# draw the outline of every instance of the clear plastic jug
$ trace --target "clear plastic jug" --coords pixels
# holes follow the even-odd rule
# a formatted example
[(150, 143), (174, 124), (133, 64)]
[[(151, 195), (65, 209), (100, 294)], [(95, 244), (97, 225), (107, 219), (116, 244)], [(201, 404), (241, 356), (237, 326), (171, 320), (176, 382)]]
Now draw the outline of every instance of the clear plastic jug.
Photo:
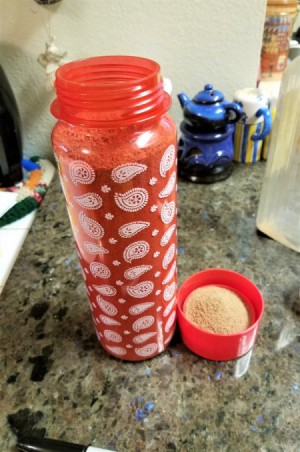
[(257, 217), (257, 228), (265, 234), (296, 251), (300, 252), (300, 56), (289, 64), (283, 73), (276, 116), (270, 146), (269, 153)]

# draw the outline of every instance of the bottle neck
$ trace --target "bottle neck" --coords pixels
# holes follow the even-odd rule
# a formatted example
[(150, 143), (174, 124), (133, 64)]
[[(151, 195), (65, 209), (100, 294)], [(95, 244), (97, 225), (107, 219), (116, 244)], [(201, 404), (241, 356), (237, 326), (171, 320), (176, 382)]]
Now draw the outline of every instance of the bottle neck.
[(88, 127), (96, 127), (113, 128), (154, 121), (160, 117), (170, 108), (171, 98), (164, 90), (159, 66), (156, 62), (144, 58), (125, 56), (108, 56), (106, 57), (96, 57), (65, 64), (57, 70), (55, 85), (57, 97), (51, 105), (51, 113), (58, 119), (76, 125)]

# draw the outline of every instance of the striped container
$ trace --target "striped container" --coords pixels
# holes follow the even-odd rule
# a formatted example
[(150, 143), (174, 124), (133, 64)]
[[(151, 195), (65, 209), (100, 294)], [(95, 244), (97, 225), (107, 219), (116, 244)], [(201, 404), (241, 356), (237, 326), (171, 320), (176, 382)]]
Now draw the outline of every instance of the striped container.
[[(267, 160), (270, 144), (272, 132), (264, 139), (263, 143), (263, 147), (262, 150), (261, 157), (263, 160)], [(274, 122), (276, 114), (276, 105), (272, 110), (271, 114), (272, 116), (272, 124), (274, 124)]]
[(234, 137), (234, 156), (233, 160), (237, 162), (244, 163), (253, 163), (259, 161), (261, 157), (262, 150), (263, 144), (263, 140), (254, 141), (250, 138), (256, 133), (260, 133), (263, 127), (263, 123), (262, 122), (251, 124), (245, 124), (241, 122), (237, 122)]

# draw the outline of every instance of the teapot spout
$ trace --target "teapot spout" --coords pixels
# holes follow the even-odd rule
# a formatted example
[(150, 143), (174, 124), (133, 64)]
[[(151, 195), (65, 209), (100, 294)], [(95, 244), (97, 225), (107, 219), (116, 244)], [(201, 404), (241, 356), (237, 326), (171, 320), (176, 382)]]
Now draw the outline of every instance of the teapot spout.
[(184, 108), (190, 101), (189, 97), (184, 93), (180, 93), (179, 95), (178, 93), (178, 97), (181, 107)]

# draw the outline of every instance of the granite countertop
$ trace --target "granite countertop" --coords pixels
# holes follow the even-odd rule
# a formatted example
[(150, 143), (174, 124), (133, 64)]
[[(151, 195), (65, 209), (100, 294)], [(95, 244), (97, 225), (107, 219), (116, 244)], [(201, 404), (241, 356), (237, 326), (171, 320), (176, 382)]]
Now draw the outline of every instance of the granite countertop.
[[(299, 372), (300, 368), (299, 319), (300, 259), (297, 253), (270, 239), (256, 234), (255, 219), (265, 164), (259, 163), (252, 166), (236, 165), (232, 176), (225, 181), (207, 186), (180, 182), (178, 193), (178, 212), (179, 230), (178, 251), (179, 283), (196, 271), (211, 267), (229, 268), (242, 273), (254, 281), (262, 291), (266, 306), (261, 328), (252, 354), (236, 361), (214, 362), (201, 359), (186, 348), (177, 333), (168, 349), (154, 359), (137, 363), (123, 362), (108, 356), (97, 341), (62, 194), (57, 175), (48, 192), (2, 294), (0, 316), (1, 379), (0, 394), (0, 451), (15, 452), (16, 433), (45, 436), (121, 451), (299, 451)], [(148, 402), (154, 403), (143, 423), (136, 415), (136, 410)]]

